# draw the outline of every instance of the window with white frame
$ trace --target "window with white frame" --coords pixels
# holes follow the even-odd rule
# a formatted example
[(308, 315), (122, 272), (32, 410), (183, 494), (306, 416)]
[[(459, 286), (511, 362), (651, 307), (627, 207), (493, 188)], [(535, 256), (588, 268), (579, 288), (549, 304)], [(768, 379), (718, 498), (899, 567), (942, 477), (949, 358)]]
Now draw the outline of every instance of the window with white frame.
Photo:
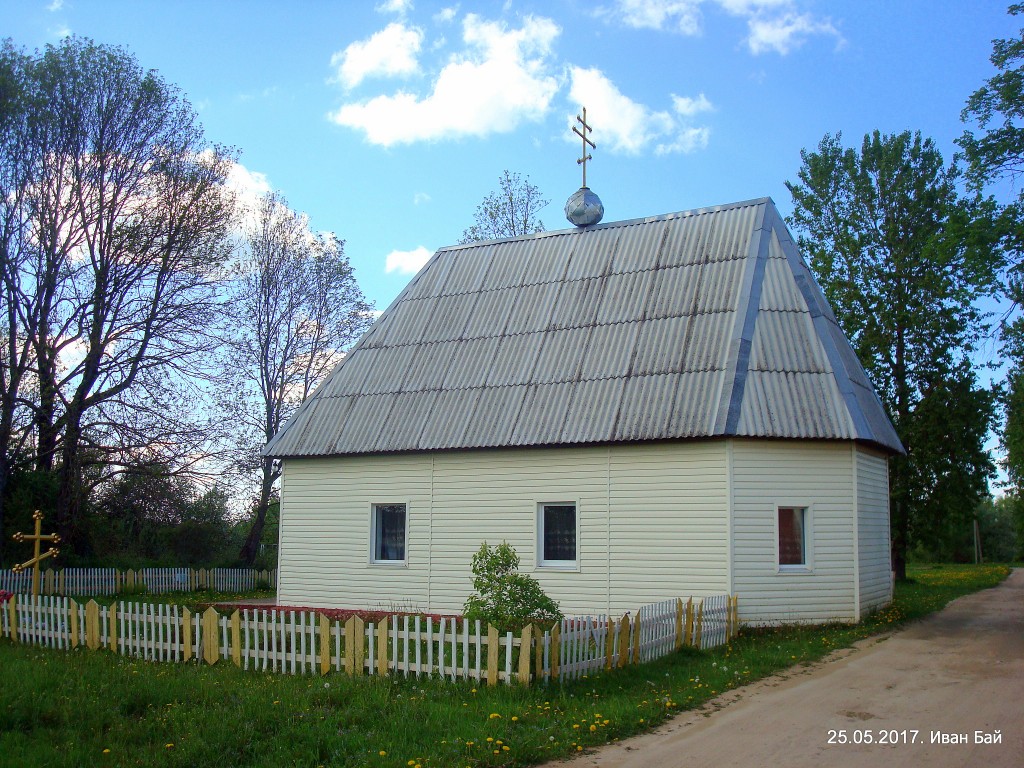
[(804, 569), (808, 567), (808, 511), (807, 507), (789, 506), (779, 506), (777, 511), (778, 519), (778, 559), (779, 567), (783, 570), (794, 567)]
[(372, 508), (371, 521), (371, 563), (402, 564), (406, 562), (407, 536), (407, 504), (374, 504)]
[(578, 565), (577, 534), (577, 509), (575, 503), (543, 503), (538, 505), (538, 566), (574, 568)]

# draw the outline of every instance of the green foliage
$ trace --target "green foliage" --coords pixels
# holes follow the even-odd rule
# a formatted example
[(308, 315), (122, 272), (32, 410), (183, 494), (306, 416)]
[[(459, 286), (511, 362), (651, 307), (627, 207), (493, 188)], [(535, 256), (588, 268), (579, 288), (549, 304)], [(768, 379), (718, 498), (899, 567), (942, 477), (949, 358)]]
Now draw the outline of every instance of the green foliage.
[[(958, 141), (967, 162), (967, 177), (977, 189), (1000, 182), (1009, 181), (1017, 196), (1003, 210), (1001, 217), (1006, 234), (1003, 245), (1010, 257), (1003, 274), (1003, 293), (1013, 309), (1002, 319), (1003, 352), (1010, 369), (1007, 375), (1003, 443), (1006, 453), (1006, 468), (1011, 482), (1019, 495), (1024, 483), (1024, 393), (1021, 386), (1024, 373), (1024, 317), (1019, 310), (1024, 303), (1024, 190), (1016, 183), (1024, 168), (1024, 28), (1016, 37), (994, 40), (990, 60), (997, 72), (971, 95), (960, 117), (965, 123), (976, 122), (979, 131), (966, 130)], [(1012, 16), (1024, 15), (1024, 4), (1012, 4), (1007, 11)]]
[(987, 330), (977, 299), (997, 292), (1002, 256), (997, 246), (1002, 232), (995, 201), (978, 196), (962, 197), (957, 190), (958, 170), (945, 164), (933, 141), (913, 132), (885, 136), (877, 131), (865, 136), (859, 151), (842, 146), (841, 136), (825, 135), (815, 152), (802, 151), (798, 183), (786, 182), (795, 202), (789, 222), (799, 234), (799, 242), (842, 327), (868, 373), (908, 453), (890, 463), (892, 537), (896, 568), (900, 576), (907, 551), (915, 545), (931, 546), (949, 517), (968, 519), (994, 469), (983, 445), (995, 411), (993, 395), (978, 385), (970, 357)]
[(544, 225), (537, 215), (549, 202), (535, 185), (529, 183), (529, 177), (521, 178), (519, 174), (505, 170), (499, 178), (499, 189), (488, 194), (478, 206), (474, 214), (474, 224), (463, 232), (460, 243), (464, 243), (514, 237), (544, 231)]
[(652, 729), (682, 710), (694, 709), (734, 687), (820, 658), (857, 640), (935, 611), (957, 596), (997, 585), (1009, 571), (1004, 566), (913, 568), (914, 581), (897, 585), (895, 604), (859, 625), (789, 626), (745, 630), (727, 646), (703, 653), (687, 649), (654, 662), (558, 684), (492, 687), (429, 677), (351, 677), (336, 673), (312, 682), (310, 677), (259, 673), (222, 663), (212, 666), (132, 660), (103, 651), (63, 651), (0, 641), (0, 682), (0, 699), (0, 743), (6, 764), (27, 768), (96, 766), (327, 765), (337, 768), (404, 766), (411, 760), (424, 766), (523, 766), (547, 763)]
[(532, 621), (549, 625), (562, 617), (557, 603), (545, 594), (537, 581), (533, 577), (518, 572), (520, 561), (513, 547), (506, 542), (491, 548), (485, 541), (472, 559), (474, 594), (467, 599), (463, 613), (467, 619), (483, 621), (494, 625), (504, 631), (516, 631)]

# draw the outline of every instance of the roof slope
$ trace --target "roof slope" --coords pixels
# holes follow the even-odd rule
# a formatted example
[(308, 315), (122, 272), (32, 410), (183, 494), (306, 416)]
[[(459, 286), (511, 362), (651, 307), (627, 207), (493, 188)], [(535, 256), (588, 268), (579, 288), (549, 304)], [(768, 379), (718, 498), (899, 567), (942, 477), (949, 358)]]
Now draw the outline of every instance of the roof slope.
[(731, 205), (442, 249), (436, 253), (345, 358), (265, 448), (265, 455), (284, 457), (519, 446), (564, 445), (727, 436), (859, 440), (899, 453), (903, 449), (864, 371), (769, 198)]

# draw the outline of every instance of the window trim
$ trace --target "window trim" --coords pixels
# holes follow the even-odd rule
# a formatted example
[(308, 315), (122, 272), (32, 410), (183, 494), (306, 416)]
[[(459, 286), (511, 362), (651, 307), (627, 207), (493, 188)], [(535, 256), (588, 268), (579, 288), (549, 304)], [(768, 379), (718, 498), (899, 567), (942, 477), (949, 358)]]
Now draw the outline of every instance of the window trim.
[[(558, 501), (538, 501), (535, 505), (535, 535), (534, 539), (536, 551), (535, 564), (537, 570), (578, 572), (580, 568), (581, 557), (580, 542), (580, 504), (578, 500), (562, 500)], [(574, 560), (545, 560), (543, 555), (544, 551), (544, 523), (545, 507), (572, 506), (575, 511), (574, 517), (575, 529), (575, 552), (576, 556)]]
[[(807, 574), (814, 572), (814, 554), (813, 505), (805, 500), (799, 501), (782, 500), (773, 504), (774, 552), (775, 567), (778, 574)], [(799, 564), (784, 564), (780, 562), (780, 538), (779, 511), (784, 508), (803, 509), (804, 562)]]
[[(369, 526), (368, 561), (371, 566), (390, 567), (407, 567), (409, 560), (409, 544), (410, 504), (406, 501), (393, 500), (385, 501), (371, 502), (369, 506)], [(405, 510), (403, 550), (404, 558), (400, 560), (376, 559), (376, 547), (378, 508), (389, 506), (403, 506)]]

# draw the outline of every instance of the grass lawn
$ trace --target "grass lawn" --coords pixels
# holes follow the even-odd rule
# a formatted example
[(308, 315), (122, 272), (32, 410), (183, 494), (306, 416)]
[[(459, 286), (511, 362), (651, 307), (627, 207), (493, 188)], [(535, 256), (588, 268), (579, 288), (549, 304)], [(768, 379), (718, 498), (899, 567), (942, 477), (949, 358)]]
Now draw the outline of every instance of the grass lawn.
[(557, 758), (647, 730), (680, 710), (700, 705), (720, 692), (801, 663), (817, 660), (832, 650), (937, 610), (955, 597), (998, 584), (1010, 571), (1005, 565), (947, 566), (916, 566), (910, 583), (899, 585), (893, 605), (859, 625), (745, 630), (728, 646), (704, 653), (687, 649), (656, 662), (559, 685), (475, 687), (429, 679), (320, 677), (296, 677), (242, 671), (222, 662), (213, 667), (134, 661), (102, 651), (56, 651), (0, 642), (0, 764), (23, 766), (217, 766), (522, 766)]

